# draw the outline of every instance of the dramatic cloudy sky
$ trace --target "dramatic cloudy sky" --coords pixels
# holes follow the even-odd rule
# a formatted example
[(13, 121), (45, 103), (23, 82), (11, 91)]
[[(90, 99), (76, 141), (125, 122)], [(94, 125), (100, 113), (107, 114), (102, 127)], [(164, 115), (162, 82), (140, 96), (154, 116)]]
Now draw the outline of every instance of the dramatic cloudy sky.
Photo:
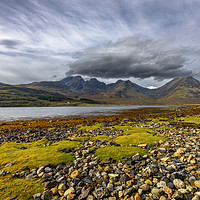
[(0, 0), (0, 82), (13, 83), (26, 83), (34, 81), (49, 80), (58, 80), (68, 75), (81, 75), (86, 78), (95, 77), (106, 82), (110, 82), (120, 79), (129, 79), (143, 86), (159, 86), (176, 77), (193, 76), (200, 79), (200, 7), (200, 0), (143, 0)]

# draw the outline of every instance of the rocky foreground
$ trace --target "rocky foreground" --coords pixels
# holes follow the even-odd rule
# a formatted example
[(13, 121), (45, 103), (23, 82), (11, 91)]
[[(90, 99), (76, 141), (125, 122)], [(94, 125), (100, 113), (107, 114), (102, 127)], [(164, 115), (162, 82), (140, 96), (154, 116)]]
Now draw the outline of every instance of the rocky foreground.
[[(109, 200), (124, 199), (129, 200), (152, 199), (156, 200), (177, 199), (200, 200), (200, 129), (190, 128), (176, 128), (171, 126), (170, 129), (161, 129), (156, 135), (167, 137), (168, 141), (157, 145), (157, 149), (147, 144), (139, 145), (143, 148), (148, 149), (149, 154), (142, 157), (139, 153), (129, 158), (122, 158), (121, 161), (116, 161), (111, 158), (106, 161), (102, 161), (94, 155), (95, 149), (101, 148), (107, 146), (113, 146), (118, 145), (111, 141), (107, 142), (103, 141), (81, 141), (81, 148), (68, 150), (74, 152), (75, 161), (70, 165), (60, 164), (53, 169), (48, 162), (34, 169), (29, 172), (21, 172), (20, 177), (28, 179), (38, 178), (46, 188), (44, 192), (36, 194), (32, 197), (36, 200), (71, 200), (75, 199), (82, 200), (84, 199), (89, 200), (102, 199)], [(0, 138), (0, 142), (10, 141), (25, 142), (35, 141), (45, 137), (51, 141), (56, 142), (60, 140), (67, 140), (69, 136), (64, 135), (64, 128), (60, 128), (55, 135), (55, 131), (48, 131), (35, 134), (30, 131), (25, 133), (20, 133), (13, 135), (4, 135)], [(94, 135), (99, 133), (107, 135), (120, 135), (124, 131), (109, 131), (94, 130)], [(80, 136), (84, 133), (74, 128), (69, 131), (74, 132), (76, 137)], [(158, 128), (162, 124), (151, 124)], [(10, 175), (14, 178), (16, 174)], [(0, 173), (6, 173), (5, 171)]]

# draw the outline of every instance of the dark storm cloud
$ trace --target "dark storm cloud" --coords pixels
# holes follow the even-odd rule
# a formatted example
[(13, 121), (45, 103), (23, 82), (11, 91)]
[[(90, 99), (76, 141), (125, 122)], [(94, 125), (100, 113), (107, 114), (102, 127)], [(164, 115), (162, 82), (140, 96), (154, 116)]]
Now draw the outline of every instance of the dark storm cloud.
[(0, 45), (1, 45), (7, 48), (14, 48), (20, 44), (20, 42), (16, 40), (12, 40), (5, 39), (1, 40), (0, 41)]
[(83, 52), (77, 60), (69, 65), (70, 70), (67, 73), (67, 75), (71, 75), (75, 74), (91, 76), (91, 77), (110, 78), (131, 78), (129, 77), (139, 78), (143, 79), (144, 78), (154, 77), (154, 79), (161, 80), (168, 78), (179, 77), (191, 75), (192, 71), (184, 68), (185, 58), (178, 54), (178, 52), (172, 49), (167, 46), (167, 41), (157, 40), (153, 40), (148, 38), (142, 37), (131, 37), (119, 41), (115, 43), (109, 43), (106, 47), (94, 48), (88, 49)]

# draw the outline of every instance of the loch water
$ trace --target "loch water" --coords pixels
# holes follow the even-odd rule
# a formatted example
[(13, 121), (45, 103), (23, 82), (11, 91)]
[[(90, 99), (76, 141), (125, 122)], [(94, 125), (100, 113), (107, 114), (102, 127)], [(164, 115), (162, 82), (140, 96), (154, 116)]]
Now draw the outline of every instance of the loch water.
[(49, 118), (63, 118), (73, 116), (80, 116), (85, 117), (83, 116), (98, 115), (108, 115), (118, 113), (123, 110), (136, 109), (143, 107), (150, 107), (148, 106), (95, 106), (91, 107), (1, 107), (0, 110), (0, 121), (7, 121), (32, 119)]

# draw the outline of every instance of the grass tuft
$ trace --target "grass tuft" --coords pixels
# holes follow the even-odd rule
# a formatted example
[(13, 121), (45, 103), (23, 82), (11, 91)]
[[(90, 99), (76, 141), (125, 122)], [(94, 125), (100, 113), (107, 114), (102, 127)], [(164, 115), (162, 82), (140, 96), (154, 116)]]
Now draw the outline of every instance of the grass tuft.
[(154, 136), (148, 132), (152, 130), (145, 128), (140, 128), (139, 127), (135, 128), (131, 129), (133, 130), (125, 131), (123, 136), (120, 136), (112, 140), (118, 144), (124, 145), (128, 145), (132, 144), (133, 145), (137, 145), (141, 143), (147, 143), (153, 145), (157, 144), (160, 140), (165, 141), (166, 141), (166, 138), (164, 137)]
[[(128, 158), (129, 157), (135, 155), (136, 153), (140, 153), (142, 156), (148, 153), (148, 150), (137, 147), (125, 147), (109, 146), (111, 147), (107, 147), (101, 148), (96, 150), (95, 155), (101, 158), (99, 159), (102, 160), (108, 160), (109, 157), (118, 161), (124, 157)], [(108, 153), (109, 151), (109, 155)]]

